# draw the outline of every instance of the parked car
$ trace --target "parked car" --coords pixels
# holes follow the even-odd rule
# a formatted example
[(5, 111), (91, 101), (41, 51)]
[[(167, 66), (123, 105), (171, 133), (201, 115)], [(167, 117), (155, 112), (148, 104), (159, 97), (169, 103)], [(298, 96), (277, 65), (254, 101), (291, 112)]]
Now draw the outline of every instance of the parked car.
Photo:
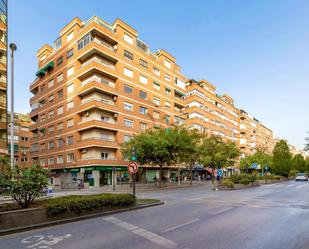
[(297, 181), (308, 181), (308, 177), (309, 176), (305, 175), (305, 173), (298, 173), (295, 179)]

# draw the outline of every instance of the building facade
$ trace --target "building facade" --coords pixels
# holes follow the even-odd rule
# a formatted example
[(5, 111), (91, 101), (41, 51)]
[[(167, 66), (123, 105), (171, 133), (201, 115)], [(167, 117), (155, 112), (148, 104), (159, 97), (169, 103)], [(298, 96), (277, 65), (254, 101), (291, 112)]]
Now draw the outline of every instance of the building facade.
[[(31, 120), (29, 114), (14, 113), (14, 155), (15, 165), (17, 165), (20, 167), (26, 167), (31, 166), (32, 163), (30, 157), (30, 149), (32, 136), (32, 132), (30, 130)], [(8, 150), (10, 154), (11, 149), (10, 144), (11, 138), (10, 129), (8, 129)], [(10, 120), (11, 112), (10, 114), (9, 112), (8, 117)]]
[(225, 94), (223, 96), (216, 94), (216, 87), (204, 79), (198, 82), (194, 80), (189, 80), (186, 87), (185, 104), (186, 106), (185, 111), (187, 114), (187, 120), (186, 122), (189, 127), (194, 128), (208, 135), (213, 135), (221, 137), (224, 140), (229, 140), (238, 143), (238, 139), (239, 133), (238, 129), (239, 123), (239, 111), (234, 105), (234, 100), (229, 96)]
[[(160, 50), (155, 53), (151, 52), (147, 44), (140, 40), (136, 30), (118, 19), (111, 25), (96, 16), (85, 23), (78, 18), (74, 19), (60, 31), (60, 36), (54, 41), (54, 48), (46, 44), (37, 52), (38, 64), (37, 78), (30, 86), (30, 91), (35, 95), (30, 99), (33, 140), (31, 147), (31, 157), (33, 161), (49, 168), (53, 176), (53, 184), (58, 187), (77, 179), (82, 179), (89, 185), (99, 186), (110, 184), (117, 177), (113, 176), (113, 166), (116, 170), (118, 179), (127, 179), (126, 166), (127, 162), (122, 159), (120, 151), (120, 144), (128, 140), (136, 133), (152, 127), (185, 123), (181, 111), (184, 107), (185, 83), (186, 79), (180, 72), (180, 68), (176, 63), (175, 58), (164, 50)], [(149, 181), (153, 179), (156, 173), (154, 169), (140, 168), (139, 177)]]
[(7, 0), (2, 0), (4, 1), (0, 1), (0, 155), (7, 155), (8, 152), (7, 147), (7, 46), (8, 48), (7, 41)]

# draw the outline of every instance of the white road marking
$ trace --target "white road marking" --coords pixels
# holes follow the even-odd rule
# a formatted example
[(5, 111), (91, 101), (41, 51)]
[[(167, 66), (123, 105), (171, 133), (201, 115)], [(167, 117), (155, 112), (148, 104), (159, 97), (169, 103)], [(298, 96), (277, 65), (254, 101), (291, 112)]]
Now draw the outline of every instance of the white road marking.
[(276, 187), (281, 187), (285, 185), (282, 184), (279, 184), (274, 186), (275, 187), (278, 188)]
[(28, 246), (26, 247), (30, 249), (33, 248), (42, 248), (51, 249), (51, 247), (50, 246), (58, 244), (58, 243), (67, 238), (71, 238), (71, 234), (66, 234), (63, 236), (56, 236), (50, 235), (45, 238), (45, 236), (41, 235), (36, 235), (27, 237), (22, 240), (21, 241), (22, 244), (33, 244)]
[(109, 217), (104, 218), (104, 220), (120, 227), (132, 232), (133, 233), (161, 246), (161, 247), (168, 248), (173, 248), (173, 249), (177, 247), (177, 243), (154, 233), (134, 225), (123, 221), (115, 217), (111, 216)]
[(286, 185), (286, 189), (287, 188), (295, 185), (293, 184), (290, 184)]
[(196, 222), (200, 220), (201, 219), (197, 218), (192, 220), (179, 225), (168, 228), (163, 231), (163, 233), (171, 231), (185, 226)]
[(306, 184), (301, 184), (303, 185), (299, 185), (294, 188), (300, 188), (306, 186)]
[(215, 212), (211, 212), (211, 214), (216, 215), (223, 213), (230, 210), (234, 208), (235, 207), (227, 207), (220, 210), (219, 208), (219, 210), (215, 210)]

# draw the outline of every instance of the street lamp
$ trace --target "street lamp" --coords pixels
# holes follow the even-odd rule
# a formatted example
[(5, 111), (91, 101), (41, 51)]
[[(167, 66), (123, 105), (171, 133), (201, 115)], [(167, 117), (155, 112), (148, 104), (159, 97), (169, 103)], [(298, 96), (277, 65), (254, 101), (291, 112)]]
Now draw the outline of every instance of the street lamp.
[(15, 169), (14, 154), (14, 51), (18, 50), (17, 49), (17, 47), (14, 43), (10, 43), (9, 48), (10, 46), (11, 52), (11, 128), (11, 140), (10, 138), (11, 143), (10, 148), (11, 146), (11, 152), (10, 157), (11, 155), (11, 160), (10, 165), (11, 163), (11, 169), (13, 170)]

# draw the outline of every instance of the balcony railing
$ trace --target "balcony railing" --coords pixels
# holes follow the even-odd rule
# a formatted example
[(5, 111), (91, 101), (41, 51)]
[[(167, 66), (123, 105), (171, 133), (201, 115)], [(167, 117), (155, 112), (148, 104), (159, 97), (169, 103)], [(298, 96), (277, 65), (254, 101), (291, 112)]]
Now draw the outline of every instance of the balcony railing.
[(85, 104), (92, 101), (96, 101), (106, 104), (110, 105), (114, 105), (115, 103), (112, 101), (107, 99), (96, 97), (91, 97), (87, 99), (83, 99), (82, 102), (82, 104)]
[(94, 136), (94, 137), (85, 138), (83, 139), (82, 137), (82, 140), (77, 141), (80, 142), (92, 140), (107, 141), (111, 142), (115, 142), (114, 138), (101, 137)]
[(85, 80), (80, 84), (83, 86), (84, 86), (90, 83), (91, 82), (96, 81), (94, 82), (102, 83), (111, 87), (115, 88), (115, 83), (112, 82), (104, 78), (102, 78), (98, 76), (93, 76)]
[(104, 59), (100, 59), (96, 57), (95, 57), (91, 59), (82, 64), (81, 67), (82, 68), (88, 65), (93, 62), (96, 62), (103, 65), (108, 67), (114, 70), (115, 70), (115, 66), (108, 61)]
[(117, 160), (115, 159), (117, 158), (113, 157), (107, 159), (99, 157), (83, 157), (85, 158), (78, 159), (78, 161), (93, 160)]
[(94, 37), (93, 40), (93, 42), (97, 43), (104, 46), (110, 50), (113, 51), (115, 51), (114, 46), (113, 46), (105, 41), (100, 39), (96, 37)]
[(104, 121), (100, 119), (96, 118), (92, 118), (78, 122), (78, 125), (81, 124), (92, 121), (97, 121), (110, 124), (117, 124), (117, 122), (113, 121)]

